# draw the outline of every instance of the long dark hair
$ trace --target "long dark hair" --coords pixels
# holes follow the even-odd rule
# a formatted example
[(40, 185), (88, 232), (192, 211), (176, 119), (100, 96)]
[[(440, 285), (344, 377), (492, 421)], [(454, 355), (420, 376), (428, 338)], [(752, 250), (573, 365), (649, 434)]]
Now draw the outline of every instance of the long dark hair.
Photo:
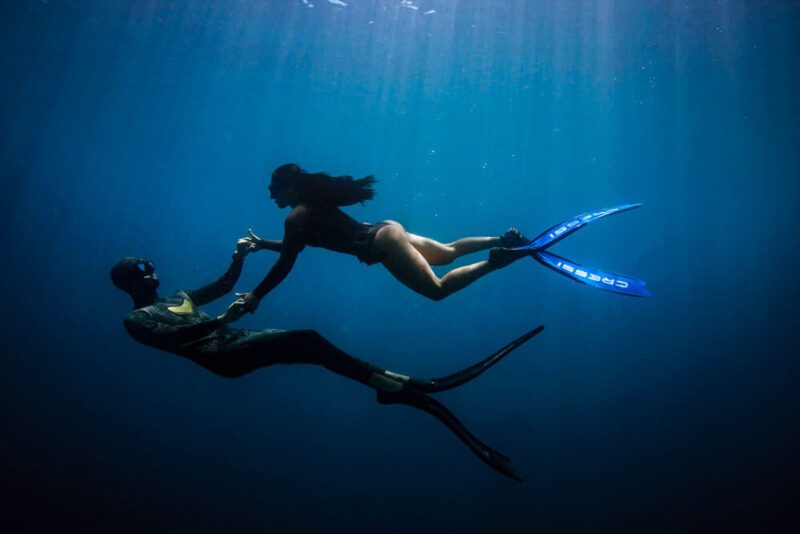
[(372, 175), (357, 179), (347, 175), (334, 177), (326, 173), (308, 173), (295, 164), (289, 163), (278, 167), (272, 174), (272, 184), (281, 187), (291, 187), (296, 193), (301, 203), (308, 204), (330, 206), (347, 206), (373, 199), (375, 194), (374, 187), (376, 180)]

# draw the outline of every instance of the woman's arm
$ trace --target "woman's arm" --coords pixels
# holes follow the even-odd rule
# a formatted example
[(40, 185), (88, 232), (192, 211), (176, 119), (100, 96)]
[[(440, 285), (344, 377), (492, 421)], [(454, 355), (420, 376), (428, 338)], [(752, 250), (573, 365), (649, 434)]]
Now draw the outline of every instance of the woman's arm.
[(250, 239), (254, 242), (256, 247), (255, 250), (268, 250), (276, 252), (281, 252), (282, 248), (282, 241), (278, 240), (270, 240), (264, 239), (257, 235), (250, 228), (248, 232)]
[(257, 308), (260, 300), (281, 283), (292, 269), (299, 253), (304, 249), (306, 243), (305, 232), (306, 207), (298, 206), (287, 217), (284, 226), (284, 238), (281, 243), (279, 258), (259, 285), (251, 293), (240, 295), (239, 303), (244, 307), (245, 311), (254, 312)]

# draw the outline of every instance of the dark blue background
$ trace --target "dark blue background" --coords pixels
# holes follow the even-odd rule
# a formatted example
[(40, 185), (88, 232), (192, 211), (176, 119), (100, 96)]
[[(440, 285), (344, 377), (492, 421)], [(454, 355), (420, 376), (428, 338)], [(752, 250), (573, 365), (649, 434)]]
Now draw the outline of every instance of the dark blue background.
[[(4, 1), (0, 18), (0, 195), (3, 370), (0, 374), (2, 489), (13, 522), (113, 529), (430, 532), (434, 530), (487, 532), (768, 527), (792, 519), (798, 481), (797, 264), (797, 217), (800, 111), (797, 98), (800, 4), (794, 1), (573, 2), (418, 0), (419, 11), (394, 1), (349, 0), (347, 7), (317, 1), (161, 2)], [(539, 322), (547, 332), (475, 383), (440, 396), (480, 438), (510, 455), (526, 482), (520, 486), (486, 468), (434, 420), (408, 409), (377, 406), (371, 391), (314, 367), (271, 368), (230, 382), (178, 358), (135, 344), (120, 326), (130, 302), (109, 284), (108, 267), (122, 255), (140, 255), (157, 262), (164, 292), (198, 286), (223, 272), (236, 238), (252, 227), (266, 237), (280, 237), (284, 213), (267, 200), (266, 181), (271, 168), (288, 161), (337, 174), (377, 175), (376, 200), (347, 211), (362, 220), (398, 219), (411, 231), (447, 241), (465, 235), (496, 235), (515, 224), (531, 235), (576, 213), (628, 202), (645, 202), (644, 208), (599, 222), (558, 245), (554, 251), (583, 263), (648, 279), (654, 298), (637, 301), (579, 286), (529, 261), (519, 262), (440, 303), (429, 302), (395, 282), (385, 270), (319, 249), (306, 250), (291, 275), (241, 326), (317, 329), (348, 352), (397, 371), (433, 377), (463, 367)], [(264, 252), (249, 259), (238, 290), (251, 290), (275, 258)], [(208, 308), (218, 314), (228, 298)]]

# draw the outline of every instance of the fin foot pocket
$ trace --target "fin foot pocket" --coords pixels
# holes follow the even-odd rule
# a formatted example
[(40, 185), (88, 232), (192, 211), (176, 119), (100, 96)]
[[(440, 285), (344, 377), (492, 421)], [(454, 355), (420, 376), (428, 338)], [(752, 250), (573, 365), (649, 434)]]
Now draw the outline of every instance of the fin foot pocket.
[(526, 237), (516, 228), (510, 228), (500, 237), (501, 247), (508, 248), (520, 247), (528, 244), (532, 241)]
[(489, 250), (488, 263), (496, 267), (504, 267), (526, 256), (530, 256), (532, 252), (525, 248), (514, 248), (494, 247)]

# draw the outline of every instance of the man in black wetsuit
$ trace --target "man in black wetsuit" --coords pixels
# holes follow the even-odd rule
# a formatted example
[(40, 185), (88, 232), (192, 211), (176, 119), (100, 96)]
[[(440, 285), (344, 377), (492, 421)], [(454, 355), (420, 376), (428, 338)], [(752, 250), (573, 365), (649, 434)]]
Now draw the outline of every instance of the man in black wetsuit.
[(230, 292), (240, 275), (244, 259), (251, 251), (265, 247), (250, 237), (239, 240), (229, 268), (218, 280), (198, 289), (178, 292), (167, 298), (159, 298), (157, 291), (159, 280), (152, 262), (139, 258), (130, 257), (120, 260), (111, 268), (111, 279), (115, 286), (131, 296), (135, 308), (124, 318), (124, 326), (132, 338), (146, 345), (185, 357), (217, 375), (230, 378), (242, 376), (259, 368), (275, 364), (303, 363), (321, 365), (333, 372), (359, 382), (376, 390), (379, 404), (404, 404), (426, 411), (440, 420), (464, 442), (479, 458), (498, 471), (517, 480), (521, 480), (510, 467), (508, 458), (477, 440), (445, 406), (427, 395), (460, 386), (476, 377), (542, 330), (541, 326), (527, 333), (480, 362), (457, 373), (441, 379), (417, 379), (391, 372), (350, 356), (339, 349), (314, 330), (266, 330), (254, 331), (228, 328), (225, 324), (239, 318), (244, 311), (235, 303), (221, 315), (213, 319), (198, 308)]

